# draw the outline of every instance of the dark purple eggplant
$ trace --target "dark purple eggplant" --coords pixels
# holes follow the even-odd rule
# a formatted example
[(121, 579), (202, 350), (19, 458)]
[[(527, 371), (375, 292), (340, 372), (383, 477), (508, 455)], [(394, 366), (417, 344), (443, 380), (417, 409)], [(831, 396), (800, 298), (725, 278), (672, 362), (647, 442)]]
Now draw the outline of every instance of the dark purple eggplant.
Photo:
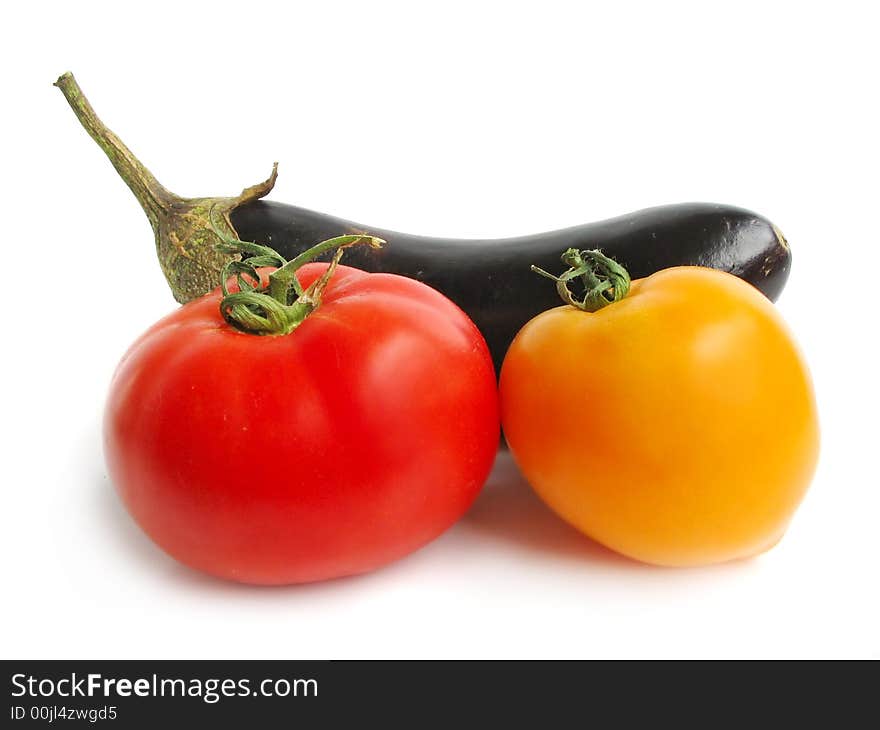
[(753, 284), (773, 300), (783, 289), (791, 265), (791, 249), (777, 228), (764, 217), (737, 207), (704, 203), (689, 203), (651, 208), (608, 220), (545, 233), (512, 238), (467, 240), (416, 236), (380, 229), (289, 205), (259, 200), (273, 188), (276, 173), (234, 198), (180, 198), (164, 188), (115, 135), (102, 124), (70, 74), (65, 74), (56, 82), (85, 128), (102, 148), (144, 208), (154, 230), (159, 260), (176, 300), (186, 302), (215, 288), (228, 255), (217, 252), (218, 233), (270, 246), (289, 259), (322, 240), (346, 233), (361, 232), (385, 238), (387, 245), (379, 250), (359, 246), (347, 251), (343, 263), (374, 272), (388, 272), (416, 278), (444, 293), (469, 315), (484, 334), (498, 369), (508, 346), (519, 328), (535, 315), (560, 303), (555, 288), (529, 270), (532, 264), (553, 272), (559, 269), (561, 254), (568, 248), (599, 249), (624, 265), (635, 279), (662, 269), (682, 265), (701, 265), (727, 271)]
[(366, 226), (301, 208), (272, 202), (254, 201), (233, 209), (230, 222), (241, 239), (267, 245), (291, 259), (319, 241), (346, 233), (370, 233), (388, 241), (382, 249), (356, 247), (346, 251), (345, 264), (371, 271), (396, 273), (415, 278), (439, 290), (458, 304), (473, 320), (485, 336), (497, 369), (517, 331), (533, 316), (560, 303), (556, 289), (530, 270), (532, 263), (548, 271), (560, 270), (560, 255), (568, 248), (599, 249), (622, 264), (635, 279), (665, 268), (683, 265), (699, 265), (727, 271), (753, 284), (772, 300), (779, 295), (788, 276), (791, 254), (787, 243), (773, 224), (755, 213), (736, 207), (704, 203), (689, 203), (654, 207), (604, 221), (516, 238), (470, 240), (416, 236)]

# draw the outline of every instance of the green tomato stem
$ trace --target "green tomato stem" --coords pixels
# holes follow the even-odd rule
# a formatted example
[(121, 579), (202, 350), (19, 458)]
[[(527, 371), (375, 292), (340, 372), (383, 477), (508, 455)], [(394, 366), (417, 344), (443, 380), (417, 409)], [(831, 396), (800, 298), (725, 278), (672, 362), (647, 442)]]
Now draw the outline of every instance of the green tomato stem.
[[(561, 260), (570, 268), (558, 277), (536, 266), (531, 266), (531, 270), (556, 282), (558, 293), (564, 302), (582, 311), (594, 312), (625, 297), (629, 292), (631, 281), (629, 274), (624, 267), (598, 250), (580, 250), (571, 248), (562, 253)], [(581, 281), (586, 292), (579, 300), (569, 288), (569, 282), (578, 277)]]
[[(218, 228), (216, 232), (221, 241), (218, 245), (225, 253), (248, 255), (240, 260), (233, 259), (224, 267), (221, 285), (223, 296), (220, 305), (221, 314), (231, 325), (244, 332), (262, 335), (288, 335), (299, 326), (320, 306), (322, 295), (330, 281), (346, 247), (363, 244), (379, 249), (385, 241), (374, 236), (362, 235), (344, 235), (321, 242), (289, 261), (269, 247), (236, 240)], [(335, 253), (325, 272), (304, 290), (297, 277), (297, 271), (304, 265), (324, 253), (335, 248)], [(274, 266), (278, 267), (269, 277), (269, 285), (263, 289), (257, 266)], [(228, 281), (235, 278), (239, 292), (229, 292)]]

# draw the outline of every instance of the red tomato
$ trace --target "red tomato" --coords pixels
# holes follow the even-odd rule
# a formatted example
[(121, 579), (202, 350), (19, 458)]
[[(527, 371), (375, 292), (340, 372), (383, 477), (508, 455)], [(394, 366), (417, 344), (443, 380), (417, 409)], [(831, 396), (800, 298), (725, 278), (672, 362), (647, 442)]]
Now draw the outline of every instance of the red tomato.
[[(491, 358), (481, 334), (463, 312), (441, 294), (417, 281), (389, 274), (369, 274), (341, 265), (331, 280), (319, 308), (288, 336), (260, 336), (240, 332), (226, 323), (219, 312), (220, 290), (187, 304), (157, 323), (132, 346), (114, 375), (105, 418), (105, 451), (111, 478), (133, 518), (160, 547), (185, 564), (227, 579), (259, 584), (284, 584), (320, 580), (370, 571), (416, 550), (449, 528), (470, 506), (490, 471), (499, 441), (497, 389)], [(326, 264), (308, 264), (298, 271), (303, 287), (325, 272)]]

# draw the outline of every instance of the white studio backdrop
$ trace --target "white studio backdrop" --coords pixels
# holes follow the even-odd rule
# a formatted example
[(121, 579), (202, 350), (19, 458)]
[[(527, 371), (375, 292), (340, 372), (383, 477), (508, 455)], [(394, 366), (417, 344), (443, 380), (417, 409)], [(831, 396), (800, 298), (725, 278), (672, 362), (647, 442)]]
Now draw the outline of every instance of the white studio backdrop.
[[(7, 9), (3, 45), (2, 187), (5, 272), (2, 449), (3, 658), (680, 657), (880, 657), (878, 398), (878, 133), (876, 11), (872, 3), (533, 3), (153, 3), (123, 8), (115, 3), (31, 3)], [(776, 221), (794, 247), (793, 274), (779, 304), (813, 367), (823, 432), (822, 457), (812, 489), (781, 545), (756, 560), (700, 570), (661, 570), (620, 559), (579, 536), (540, 505), (503, 455), (483, 495), (459, 525), (422, 551), (374, 575), (300, 587), (259, 589), (222, 583), (188, 571), (160, 553), (128, 519), (105, 476), (99, 422), (110, 376), (123, 351), (143, 329), (175, 306), (155, 261), (151, 233), (142, 211), (50, 82), (72, 69), (101, 116), (170, 189), (185, 195), (229, 195), (264, 177), (276, 159), (281, 173), (272, 198), (386, 228), (436, 235), (505, 236), (564, 227), (663, 203), (703, 199), (749, 207)]]

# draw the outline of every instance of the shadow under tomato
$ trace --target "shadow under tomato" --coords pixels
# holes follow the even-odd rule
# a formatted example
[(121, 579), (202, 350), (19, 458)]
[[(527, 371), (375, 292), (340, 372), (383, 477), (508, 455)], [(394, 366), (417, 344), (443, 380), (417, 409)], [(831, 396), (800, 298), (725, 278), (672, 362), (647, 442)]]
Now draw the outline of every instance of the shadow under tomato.
[[(520, 474), (508, 452), (500, 452), (492, 472), (479, 498), (455, 528), (456, 532), (463, 530), (484, 539), (496, 540), (507, 543), (513, 548), (568, 561), (590, 568), (617, 573), (640, 573), (666, 583), (673, 573), (684, 579), (686, 574), (700, 573), (701, 569), (675, 570), (642, 564), (615, 553), (586, 537), (558, 517), (540, 501)], [(265, 595), (294, 592), (299, 596), (369, 589), (373, 582), (387, 580), (397, 571), (405, 572), (418, 568), (413, 564), (420, 560), (431, 561), (428, 553), (436, 542), (377, 571), (320, 582), (282, 586), (261, 586), (232, 582), (199, 572), (176, 561), (154, 544), (127, 513), (107, 476), (99, 472), (93, 480), (97, 519), (107, 530), (106, 538), (136, 563), (141, 570), (185, 588), (220, 592), (228, 596)], [(717, 567), (741, 567), (749, 561), (740, 561)]]
[(663, 570), (624, 557), (606, 548), (582, 534), (553, 513), (535, 494), (518, 470), (508, 451), (500, 451), (492, 472), (480, 496), (462, 520), (461, 526), (493, 538), (506, 541), (527, 549), (623, 570), (636, 571), (650, 571)]

